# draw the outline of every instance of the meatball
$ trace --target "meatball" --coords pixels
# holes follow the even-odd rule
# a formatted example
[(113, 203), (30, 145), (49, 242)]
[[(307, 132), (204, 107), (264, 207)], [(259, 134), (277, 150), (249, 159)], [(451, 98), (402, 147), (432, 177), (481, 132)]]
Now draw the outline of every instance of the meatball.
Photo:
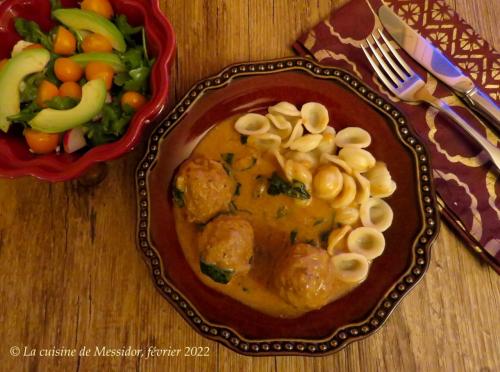
[(202, 157), (186, 161), (180, 168), (176, 181), (176, 185), (177, 189), (183, 192), (184, 202), (186, 208), (187, 218), (189, 222), (202, 223), (206, 222), (221, 212), (227, 210), (232, 197), (235, 185), (233, 180), (226, 172), (223, 167), (219, 162)]
[(239, 216), (222, 215), (207, 224), (199, 239), (200, 258), (203, 263), (215, 266), (219, 269), (223, 270), (230, 271), (234, 274), (242, 274), (247, 273), (250, 269), (250, 265), (253, 254), (254, 242), (254, 233), (251, 224), (245, 219)]
[(325, 305), (329, 300), (331, 293), (331, 289), (333, 278), (330, 257), (326, 251), (320, 248), (315, 247), (309, 244), (300, 243), (293, 246), (278, 260), (275, 273), (274, 284), (279, 294), (285, 301), (298, 308), (306, 310), (318, 309)]

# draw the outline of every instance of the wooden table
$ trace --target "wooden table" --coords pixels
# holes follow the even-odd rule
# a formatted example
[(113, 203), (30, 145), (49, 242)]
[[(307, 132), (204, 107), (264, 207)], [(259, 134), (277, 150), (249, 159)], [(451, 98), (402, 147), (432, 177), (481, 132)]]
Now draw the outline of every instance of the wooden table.
[[(109, 164), (109, 172), (104, 182), (93, 188), (82, 187), (76, 181), (63, 184), (48, 184), (29, 179), (0, 182), (0, 370), (83, 371), (130, 370), (171, 371), (273, 371), (394, 370), (489, 371), (500, 370), (500, 280), (492, 270), (478, 262), (444, 226), (434, 247), (431, 266), (425, 278), (402, 303), (378, 333), (331, 356), (320, 358), (283, 357), (252, 358), (241, 356), (214, 342), (206, 340), (193, 331), (157, 292), (135, 243), (135, 217), (134, 170), (141, 153), (142, 149)], [(162, 5), (177, 31), (178, 51), (173, 70), (172, 103), (195, 82), (233, 62), (271, 58), (292, 55), (291, 43), (301, 33), (315, 24), (342, 2), (334, 0), (188, 0), (164, 0)], [(189, 346), (209, 346), (210, 357), (160, 357), (145, 359), (134, 357), (12, 357), (9, 350), (15, 346), (28, 349), (67, 348), (128, 347), (144, 349), (150, 347), (182, 349)], [(498, 29), (500, 6), (497, 0), (453, 0), (451, 5), (498, 49), (500, 45)]]

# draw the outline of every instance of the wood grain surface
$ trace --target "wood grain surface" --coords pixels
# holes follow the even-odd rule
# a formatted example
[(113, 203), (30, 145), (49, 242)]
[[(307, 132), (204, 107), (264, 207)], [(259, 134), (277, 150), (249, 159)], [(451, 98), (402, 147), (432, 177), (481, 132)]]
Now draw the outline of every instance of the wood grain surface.
[[(135, 243), (135, 218), (134, 170), (143, 148), (109, 164), (107, 178), (96, 187), (85, 188), (76, 181), (63, 184), (47, 184), (30, 179), (0, 180), (0, 371), (109, 371), (332, 371), (336, 370), (371, 371), (500, 371), (500, 279), (492, 270), (478, 262), (444, 226), (434, 247), (431, 267), (424, 279), (401, 304), (378, 333), (331, 356), (318, 358), (288, 357), (253, 358), (241, 356), (196, 334), (157, 292)], [(196, 81), (234, 62), (280, 57), (293, 54), (290, 45), (300, 33), (311, 27), (343, 1), (327, 0), (164, 0), (161, 5), (176, 29), (178, 44), (177, 58), (173, 69), (172, 104)], [(181, 349), (181, 355), (170, 357), (48, 357), (10, 356), (10, 349), (16, 346), (23, 351), (57, 348), (140, 348)], [(500, 45), (499, 27), (500, 7), (498, 0), (447, 0), (469, 23), (498, 49)], [(184, 357), (184, 348), (194, 346), (209, 347), (209, 357)]]

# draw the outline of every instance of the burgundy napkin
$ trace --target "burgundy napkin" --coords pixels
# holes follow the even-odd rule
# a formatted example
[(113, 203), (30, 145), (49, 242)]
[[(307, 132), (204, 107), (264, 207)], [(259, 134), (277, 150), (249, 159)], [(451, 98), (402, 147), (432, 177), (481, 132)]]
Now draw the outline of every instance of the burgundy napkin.
[[(449, 121), (434, 109), (424, 105), (407, 104), (390, 95), (377, 79), (360, 47), (364, 39), (378, 27), (382, 26), (371, 10), (367, 0), (352, 0), (298, 39), (294, 47), (299, 54), (311, 56), (321, 63), (334, 65), (348, 70), (388, 98), (410, 119), (410, 123), (426, 145), (431, 155), (435, 182), (442, 216), (464, 240), (471, 249), (487, 262), (500, 274), (500, 187), (499, 174), (478, 147), (461, 132), (454, 123)], [(412, 27), (438, 47), (480, 87), (498, 103), (500, 99), (500, 55), (449, 7), (443, 1), (429, 0), (386, 0), (385, 4), (389, 6)], [(429, 90), (455, 108), (466, 120), (493, 143), (500, 147), (500, 140), (495, 133), (480, 123), (451, 91), (405, 55), (406, 61), (426, 80)], [(370, 0), (371, 6), (376, 12), (381, 4), (381, 0)]]

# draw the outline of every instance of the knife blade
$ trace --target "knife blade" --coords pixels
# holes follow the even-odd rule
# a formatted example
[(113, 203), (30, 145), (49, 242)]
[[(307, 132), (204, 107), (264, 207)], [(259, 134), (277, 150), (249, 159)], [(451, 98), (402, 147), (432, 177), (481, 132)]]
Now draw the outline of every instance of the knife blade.
[(439, 49), (435, 47), (427, 40), (408, 25), (400, 18), (386, 5), (382, 5), (377, 13), (382, 24), (387, 31), (393, 38), (409, 55), (437, 78), (455, 91), (464, 98), (465, 103), (470, 107), (484, 116), (494, 125), (497, 130), (500, 130), (500, 111), (496, 104), (490, 97), (475, 86), (472, 80), (468, 77), (443, 54)]

